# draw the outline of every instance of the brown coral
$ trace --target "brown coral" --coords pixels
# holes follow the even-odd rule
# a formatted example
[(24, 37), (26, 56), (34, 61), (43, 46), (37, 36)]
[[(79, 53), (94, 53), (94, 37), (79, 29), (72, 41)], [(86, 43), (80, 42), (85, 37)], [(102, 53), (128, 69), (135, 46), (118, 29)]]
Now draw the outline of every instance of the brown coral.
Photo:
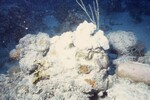
[(94, 80), (88, 79), (86, 79), (84, 80), (94, 88), (96, 87), (96, 81)]
[(81, 65), (79, 68), (79, 73), (84, 74), (89, 74), (90, 72), (90, 70), (88, 66), (86, 65)]

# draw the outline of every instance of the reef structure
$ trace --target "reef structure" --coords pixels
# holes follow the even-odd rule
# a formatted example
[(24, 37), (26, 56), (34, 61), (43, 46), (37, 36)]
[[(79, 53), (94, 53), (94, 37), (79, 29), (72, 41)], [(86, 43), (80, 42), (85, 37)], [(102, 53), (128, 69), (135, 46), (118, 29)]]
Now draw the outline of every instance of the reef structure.
[[(16, 85), (11, 94), (11, 97), (20, 100), (25, 99), (23, 100), (29, 99), (36, 100), (40, 99), (45, 100), (51, 99), (52, 100), (88, 100), (97, 94), (103, 94), (107, 90), (108, 86), (108, 75), (107, 73), (109, 62), (107, 55), (105, 52), (105, 50), (109, 49), (109, 43), (107, 39), (104, 35), (104, 32), (100, 30), (96, 31), (96, 27), (93, 23), (89, 23), (85, 21), (80, 24), (74, 32), (65, 32), (59, 36), (55, 36), (51, 38), (45, 33), (41, 33), (34, 35), (29, 34), (24, 37), (20, 39), (19, 43), (16, 47), (16, 49), (11, 52), (12, 58), (19, 59), (19, 63), (20, 69), (24, 76), (24, 78)], [(19, 53), (19, 58), (13, 57), (13, 53), (18, 55)], [(14, 52), (17, 51), (17, 53)]]

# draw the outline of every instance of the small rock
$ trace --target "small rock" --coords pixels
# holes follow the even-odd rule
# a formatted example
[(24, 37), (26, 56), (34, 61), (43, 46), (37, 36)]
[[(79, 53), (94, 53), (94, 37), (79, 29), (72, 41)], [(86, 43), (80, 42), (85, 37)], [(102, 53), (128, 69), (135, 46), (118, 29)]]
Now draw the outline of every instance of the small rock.
[(20, 56), (20, 50), (18, 49), (14, 49), (10, 51), (9, 56), (10, 58), (14, 60), (18, 60)]
[(122, 63), (118, 64), (116, 72), (119, 77), (127, 78), (133, 80), (131, 81), (139, 82), (143, 82), (147, 84), (150, 84), (150, 66), (148, 64), (144, 64), (137, 62), (124, 62), (126, 63)]

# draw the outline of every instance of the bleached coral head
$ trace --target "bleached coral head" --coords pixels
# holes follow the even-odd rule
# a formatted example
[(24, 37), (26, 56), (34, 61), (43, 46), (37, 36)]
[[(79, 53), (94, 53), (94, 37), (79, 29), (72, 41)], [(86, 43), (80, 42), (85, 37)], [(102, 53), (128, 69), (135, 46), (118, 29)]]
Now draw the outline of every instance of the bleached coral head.
[[(19, 66), (24, 76), (23, 80), (15, 87), (13, 91), (18, 91), (14, 93), (15, 97), (20, 100), (21, 96), (27, 100), (29, 98), (33, 100), (41, 99), (60, 100), (64, 99), (65, 100), (78, 100), (76, 99), (85, 100), (89, 100), (89, 97), (93, 97), (95, 93), (102, 92), (106, 90), (108, 86), (107, 73), (108, 62), (107, 55), (102, 49), (86, 50), (92, 48), (103, 47), (105, 50), (109, 47), (107, 38), (104, 35), (103, 31), (96, 31), (95, 33), (96, 27), (94, 24), (85, 22), (80, 24), (76, 31), (72, 32), (67, 32), (63, 33), (59, 36), (55, 36), (51, 38), (46, 34), (40, 33), (36, 35), (28, 35), (21, 39), (19, 43), (18, 48), (20, 48), (20, 53)], [(28, 94), (34, 96), (31, 94), (37, 94), (37, 98), (32, 98), (23, 95), (22, 90), (19, 85), (22, 84), (28, 87)], [(43, 96), (47, 92), (52, 93), (51, 97)], [(42, 90), (42, 92), (36, 92)], [(23, 81), (26, 80), (26, 83)]]
[(104, 36), (104, 32), (100, 30), (98, 31), (94, 34), (94, 33), (96, 30), (96, 25), (92, 23), (87, 23), (89, 22), (85, 21), (84, 22), (80, 24), (77, 28), (75, 32), (74, 41), (74, 45), (80, 49), (89, 49), (94, 48), (92, 49), (96, 48), (101, 47), (106, 50), (109, 49), (109, 43), (108, 39)]

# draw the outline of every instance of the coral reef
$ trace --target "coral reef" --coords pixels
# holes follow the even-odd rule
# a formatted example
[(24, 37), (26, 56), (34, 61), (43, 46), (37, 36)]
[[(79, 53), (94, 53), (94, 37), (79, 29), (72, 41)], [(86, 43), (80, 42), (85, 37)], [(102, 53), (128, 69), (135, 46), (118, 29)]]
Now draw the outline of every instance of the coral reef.
[[(0, 50), (0, 68), (7, 70), (7, 74), (0, 74), (0, 100), (150, 100), (150, 73), (150, 52), (145, 53), (144, 50), (145, 49), (144, 44), (140, 43), (132, 32), (121, 31), (111, 32), (106, 38), (103, 31), (99, 30), (99, 24), (95, 25), (86, 21), (82, 23), (83, 19), (87, 19), (83, 12), (77, 6), (74, 0), (48, 0), (31, 0), (33, 1), (25, 0), (18, 1), (16, 0), (1, 0), (0, 3), (0, 27), (0, 46), (2, 47)], [(141, 22), (143, 17), (150, 14), (148, 0), (140, 2), (140, 0), (134, 1), (108, 0), (96, 1), (100, 3), (101, 14), (101, 18), (105, 17), (103, 22), (102, 20), (100, 27), (107, 31), (111, 29), (114, 30), (113, 26), (118, 26), (119, 28), (125, 24), (117, 20), (118, 22), (113, 21), (115, 12), (128, 11), (130, 15), (136, 23)], [(97, 5), (97, 10), (93, 13), (97, 13), (97, 20), (99, 22), (99, 8)], [(94, 3), (89, 0), (85, 2), (85, 6)], [(16, 48), (10, 51), (10, 49), (15, 45), (16, 45)], [(95, 9), (96, 8), (91, 6), (89, 10)], [(107, 24), (107, 18), (111, 17)], [(19, 42), (18, 46), (15, 42)], [(147, 29), (150, 27), (146, 25)], [(77, 26), (80, 22), (81, 24)]]
[[(100, 30), (94, 34), (95, 28), (95, 24), (85, 22), (81, 23), (74, 32), (66, 32), (59, 36), (55, 36), (51, 38), (45, 33), (40, 33), (36, 35), (32, 35), (28, 34), (20, 40), (18, 45), (16, 46), (16, 50), (11, 51), (12, 57), (17, 57), (12, 54), (18, 49), (20, 50), (19, 61), (19, 65), (24, 77), (15, 87), (15, 88), (11, 90), (10, 94), (11, 98), (20, 99), (18, 100), (25, 99), (30, 99), (35, 100), (39, 99), (64, 100), (62, 99), (69, 100), (73, 99), (78, 100), (88, 100), (96, 94), (100, 92), (102, 93), (107, 90), (108, 86), (108, 76), (107, 72), (108, 66), (109, 61), (107, 55), (103, 49), (107, 50), (109, 48), (109, 44), (107, 39), (104, 35), (104, 33)], [(89, 42), (88, 46), (86, 42)]]
[[(12, 100), (14, 99), (19, 100), (39, 100), (37, 99), (46, 100), (92, 100), (90, 99), (99, 100), (120, 100), (124, 100), (129, 99), (138, 100), (139, 98), (143, 100), (150, 98), (149, 93), (149, 88), (148, 84), (150, 83), (149, 78), (149, 65), (138, 63), (131, 63), (131, 61), (135, 61), (138, 59), (134, 56), (124, 55), (117, 57), (112, 58), (114, 59), (109, 59), (108, 55), (105, 50), (109, 50), (109, 41), (105, 36), (103, 31), (99, 30), (97, 32), (96, 27), (93, 23), (89, 23), (85, 21), (77, 27), (75, 31), (71, 31), (65, 32), (60, 35), (57, 35), (53, 37), (49, 37), (49, 35), (45, 33), (39, 32), (38, 34), (34, 35), (29, 34), (24, 37), (20, 39), (19, 44), (10, 53), (10, 58), (12, 58), (15, 63), (14, 65), (7, 65), (9, 68), (7, 75), (0, 74), (0, 84), (2, 87), (0, 90), (0, 99), (4, 100), (8, 98)], [(119, 52), (129, 53), (130, 48), (136, 41), (134, 37), (130, 40), (132, 41), (128, 40), (129, 44), (125, 42), (125, 46), (120, 49), (115, 49)], [(110, 75), (111, 67), (113, 63), (117, 67), (116, 73)], [(112, 45), (118, 46), (115, 42), (112, 42)], [(150, 55), (147, 52), (144, 57)], [(122, 41), (119, 45), (120, 46), (123, 42)], [(128, 39), (126, 35), (125, 39)], [(115, 39), (120, 39), (119, 37)]]

